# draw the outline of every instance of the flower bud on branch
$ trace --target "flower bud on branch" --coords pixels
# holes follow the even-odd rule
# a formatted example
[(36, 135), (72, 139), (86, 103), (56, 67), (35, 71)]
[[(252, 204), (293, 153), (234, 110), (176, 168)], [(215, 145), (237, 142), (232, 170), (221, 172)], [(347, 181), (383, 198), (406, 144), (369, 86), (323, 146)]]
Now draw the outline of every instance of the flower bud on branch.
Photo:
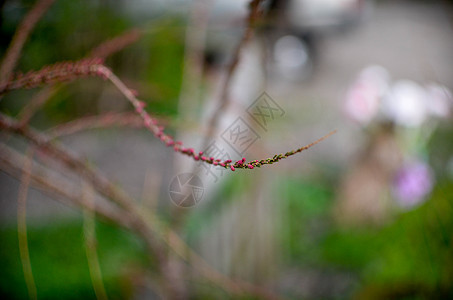
[(103, 63), (102, 59), (97, 58), (93, 59), (85, 59), (74, 62), (62, 62), (46, 66), (38, 71), (31, 71), (25, 74), (17, 74), (5, 83), (0, 83), (0, 94), (3, 94), (9, 91), (22, 88), (33, 88), (44, 85), (47, 85), (60, 82), (70, 81), (80, 77), (99, 76), (106, 78), (103, 74), (98, 72), (98, 67)]
[(231, 160), (224, 160), (202, 156), (203, 152), (197, 152), (192, 148), (184, 147), (181, 141), (174, 141), (173, 137), (164, 133), (164, 127), (158, 125), (157, 120), (150, 116), (145, 109), (146, 103), (136, 98), (136, 93), (130, 89), (107, 67), (102, 64), (102, 60), (98, 59), (84, 59), (76, 62), (65, 62), (47, 66), (38, 71), (31, 71), (24, 75), (19, 75), (9, 81), (2, 87), (0, 87), (0, 94), (5, 93), (11, 90), (23, 88), (32, 88), (44, 85), (58, 82), (67, 81), (82, 77), (94, 76), (101, 77), (112, 82), (118, 89), (131, 103), (134, 107), (137, 114), (142, 118), (144, 126), (150, 131), (168, 147), (172, 146), (175, 151), (193, 158), (196, 161), (200, 160), (206, 163), (232, 170), (239, 169), (253, 169), (264, 165), (276, 163), (280, 160), (301, 152), (313, 146), (336, 132), (334, 131), (312, 143), (303, 147), (281, 154), (275, 155), (271, 158), (259, 160), (254, 160), (247, 162), (245, 158), (237, 161), (233, 165)]

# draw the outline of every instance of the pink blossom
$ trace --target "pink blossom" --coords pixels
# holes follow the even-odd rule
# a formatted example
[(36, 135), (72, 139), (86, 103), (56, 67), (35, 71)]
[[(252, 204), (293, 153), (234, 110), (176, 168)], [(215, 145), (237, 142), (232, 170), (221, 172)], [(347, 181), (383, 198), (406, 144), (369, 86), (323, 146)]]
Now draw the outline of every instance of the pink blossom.
[(352, 119), (363, 125), (367, 125), (378, 114), (381, 98), (386, 92), (388, 88), (388, 72), (383, 68), (379, 66), (370, 66), (362, 71), (359, 76), (349, 89), (347, 93), (346, 100), (344, 104), (344, 112)]

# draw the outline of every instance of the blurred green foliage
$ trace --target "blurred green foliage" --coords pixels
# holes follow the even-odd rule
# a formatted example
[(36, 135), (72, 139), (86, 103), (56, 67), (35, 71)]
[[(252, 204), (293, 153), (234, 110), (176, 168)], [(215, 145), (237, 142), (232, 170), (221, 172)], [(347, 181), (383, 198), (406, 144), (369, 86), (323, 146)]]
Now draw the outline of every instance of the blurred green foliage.
[[(39, 69), (46, 65), (62, 61), (73, 61), (85, 57), (93, 49), (102, 43), (123, 33), (135, 26), (134, 21), (121, 10), (121, 6), (108, 2), (76, 0), (72, 1), (57, 1), (37, 25), (24, 47), (23, 52), (16, 69), (22, 72)], [(137, 25), (145, 34), (140, 40), (108, 58), (105, 63), (132, 88), (138, 91), (141, 99), (148, 103), (148, 110), (153, 113), (172, 117), (176, 115), (182, 76), (184, 44), (184, 30), (183, 21), (174, 16), (161, 16), (159, 20), (151, 20), (150, 25), (142, 24)], [(98, 114), (106, 109), (99, 109), (99, 100), (104, 90), (112, 87), (111, 83), (104, 83), (100, 78), (84, 78), (67, 84), (44, 106), (43, 111), (39, 113), (32, 124), (38, 127), (45, 127), (68, 121), (81, 116)], [(22, 1), (12, 5), (5, 5), (2, 14), (1, 30), (2, 41), (0, 51), (0, 57), (4, 54), (16, 27), (31, 5), (29, 1)], [(0, 103), (0, 109), (15, 116), (39, 89), (31, 91), (18, 91), (7, 94)], [(123, 110), (132, 110), (127, 101), (117, 92), (113, 98), (109, 92), (113, 109), (118, 106), (113, 102), (124, 101)]]
[[(341, 227), (333, 220), (331, 212), (334, 205), (335, 191), (329, 181), (317, 180), (300, 177), (289, 176), (281, 178), (275, 182), (276, 200), (282, 205), (284, 218), (279, 236), (284, 256), (283, 264), (291, 268), (327, 271), (353, 278), (356, 283), (356, 290), (347, 295), (337, 295), (334, 299), (348, 299), (352, 297), (360, 299), (445, 299), (453, 297), (453, 233), (453, 185), (451, 181), (445, 180), (437, 185), (430, 198), (422, 206), (407, 212), (395, 213), (393, 220), (385, 226), (358, 226), (357, 228)], [(198, 234), (213, 223), (222, 207), (230, 205), (256, 184), (250, 174), (238, 173), (228, 179), (223, 187), (212, 197), (213, 201), (197, 209), (191, 216), (185, 229), (192, 246), (196, 247)]]
[[(65, 221), (36, 227), (28, 226), (28, 238), (30, 258), (39, 299), (95, 299), (86, 256), (82, 223)], [(110, 299), (123, 299), (129, 297), (131, 290), (130, 273), (149, 264), (145, 257), (145, 251), (138, 239), (125, 231), (101, 222), (96, 222), (97, 246), (103, 281)], [(0, 275), (0, 295), (2, 299), (28, 299), (19, 253), (17, 230), (15, 226), (0, 229), (0, 239), (2, 243), (0, 250), (0, 264), (2, 268)]]
[[(275, 183), (282, 193), (280, 200), (284, 202), (286, 216), (282, 227), (281, 242), (285, 255), (284, 265), (322, 270), (326, 269), (350, 275), (358, 281), (356, 296), (361, 299), (420, 299), (447, 298), (453, 296), (453, 255), (452, 251), (453, 227), (453, 185), (449, 182), (439, 184), (429, 200), (417, 209), (396, 216), (391, 223), (383, 227), (340, 228), (332, 221), (330, 213), (333, 203), (333, 190), (328, 186), (302, 178), (287, 177)], [(69, 299), (94, 297), (84, 249), (82, 227), (80, 223), (64, 224), (29, 228), (30, 255), (39, 295), (46, 299), (62, 298)], [(129, 266), (138, 266), (147, 264), (141, 244), (129, 233), (102, 223), (97, 222), (98, 250), (103, 277), (107, 291), (114, 299), (125, 297), (129, 290), (128, 276), (125, 272)], [(0, 263), (3, 267), (0, 283), (2, 293), (15, 298), (27, 297), (18, 249), (16, 228), (1, 229)], [(198, 233), (215, 219), (216, 214), (208, 204), (205, 208), (195, 211), (184, 230), (192, 243), (196, 243)], [(246, 174), (232, 177), (224, 190), (227, 195), (223, 199), (234, 199), (234, 194), (241, 193), (249, 187)], [(216, 295), (221, 298), (226, 296), (213, 286), (200, 284), (200, 295)], [(219, 201), (212, 206), (227, 205), (232, 201)], [(336, 299), (347, 299), (351, 295), (339, 295)]]
[(286, 217), (282, 226), (281, 242), (286, 250), (286, 259), (288, 264), (294, 264), (300, 267), (309, 266), (319, 261), (320, 257), (318, 245), (326, 230), (325, 226), (329, 221), (329, 208), (331, 207), (333, 195), (331, 190), (319, 183), (305, 180), (296, 177), (284, 178), (279, 183), (280, 195)]
[[(356, 228), (342, 228), (335, 225), (329, 218), (331, 191), (325, 187), (313, 187), (313, 183), (294, 184), (288, 188), (289, 214), (289, 225), (286, 229), (290, 256), (288, 263), (314, 266), (320, 269), (327, 268), (354, 275), (359, 281), (361, 287), (357, 292), (357, 297), (365, 299), (393, 299), (440, 298), (453, 297), (453, 253), (452, 249), (453, 215), (453, 186), (450, 181), (438, 184), (431, 197), (424, 205), (411, 211), (397, 215), (391, 223), (383, 227), (374, 227), (360, 226)], [(320, 230), (312, 226), (313, 222), (324, 224)]]
[(141, 68), (142, 77), (149, 86), (144, 88), (144, 93), (148, 93), (149, 97), (144, 98), (149, 99), (148, 104), (151, 110), (155, 113), (167, 116), (175, 116), (177, 113), (177, 108), (182, 81), (184, 46), (184, 31), (180, 21), (175, 20), (170, 27), (168, 24), (161, 25), (161, 29), (151, 36), (145, 37), (144, 42), (148, 49), (144, 52), (148, 54), (147, 61), (144, 68)]
[(420, 296), (428, 298), (444, 298), (453, 297), (453, 253), (452, 248), (453, 234), (453, 185), (449, 182), (438, 184), (431, 198), (422, 206), (414, 210), (400, 215), (389, 226), (382, 228), (361, 228), (345, 230), (335, 230), (327, 236), (322, 246), (325, 259), (330, 264), (345, 268), (355, 269), (363, 280), (363, 297), (384, 298), (392, 298), (404, 296), (411, 297)]

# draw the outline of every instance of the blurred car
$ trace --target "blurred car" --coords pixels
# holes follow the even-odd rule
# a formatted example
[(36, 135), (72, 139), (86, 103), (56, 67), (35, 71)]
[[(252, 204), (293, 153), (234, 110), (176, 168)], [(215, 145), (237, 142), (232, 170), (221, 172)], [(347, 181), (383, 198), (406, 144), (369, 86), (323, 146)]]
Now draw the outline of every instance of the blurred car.
[[(345, 30), (358, 23), (362, 17), (366, 3), (365, 0), (265, 0), (262, 4), (266, 14), (262, 27), (258, 30), (259, 36), (263, 38), (267, 59), (267, 71), (275, 78), (281, 78), (287, 80), (300, 81), (310, 76), (317, 55), (316, 41), (318, 36), (327, 32), (336, 32), (340, 29)], [(147, 12), (155, 16), (161, 16), (165, 14), (187, 18), (193, 4), (206, 11), (202, 13), (208, 13), (208, 20), (206, 46), (206, 60), (209, 65), (216, 66), (227, 64), (244, 30), (244, 20), (247, 14), (249, 0), (198, 0), (194, 1), (182, 0), (135, 0), (127, 2), (127, 8), (136, 17)]]
[[(271, 0), (263, 2), (263, 7), (267, 11), (263, 26), (259, 32), (264, 41), (267, 54), (267, 71), (273, 78), (294, 81), (301, 81), (310, 77), (317, 55), (316, 41), (318, 36), (327, 32), (331, 33), (346, 30), (359, 23), (363, 15), (365, 4), (365, 0)], [(223, 0), (214, 2), (210, 17), (207, 51), (210, 62), (226, 63), (237, 42), (243, 29), (243, 20), (247, 13), (247, 0), (240, 0), (228, 1)]]
[(364, 6), (364, 0), (293, 0), (288, 2), (286, 14), (287, 14), (290, 23), (293, 27), (318, 30), (324, 28), (341, 27), (356, 23), (361, 17)]
[(312, 74), (314, 63), (317, 58), (317, 37), (326, 32), (336, 32), (340, 29), (345, 30), (358, 23), (362, 18), (364, 10), (364, 0), (277, 0), (269, 2), (269, 23), (267, 26), (266, 34), (268, 43), (269, 59), (267, 68), (269, 73), (274, 75), (273, 78), (281, 78), (292, 81), (301, 81), (307, 78)]

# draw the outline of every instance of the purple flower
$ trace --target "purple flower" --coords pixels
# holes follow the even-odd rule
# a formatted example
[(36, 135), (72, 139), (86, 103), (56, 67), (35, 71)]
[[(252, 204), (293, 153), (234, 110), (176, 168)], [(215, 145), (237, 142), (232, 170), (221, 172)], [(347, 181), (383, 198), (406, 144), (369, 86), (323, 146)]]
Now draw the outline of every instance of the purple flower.
[(402, 167), (395, 176), (393, 191), (396, 199), (400, 206), (406, 208), (411, 208), (423, 202), (431, 191), (433, 186), (433, 181), (434, 181), (431, 169), (427, 164), (420, 162), (413, 162)]

